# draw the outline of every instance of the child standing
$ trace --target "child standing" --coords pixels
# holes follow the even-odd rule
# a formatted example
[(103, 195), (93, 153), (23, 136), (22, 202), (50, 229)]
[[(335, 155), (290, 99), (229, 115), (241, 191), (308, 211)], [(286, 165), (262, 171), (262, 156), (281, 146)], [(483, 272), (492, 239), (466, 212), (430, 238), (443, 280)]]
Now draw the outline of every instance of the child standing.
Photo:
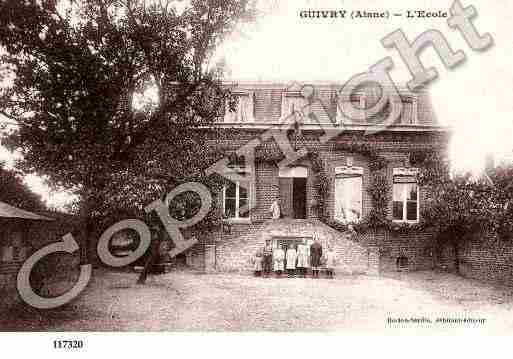
[(336, 256), (334, 251), (332, 247), (330, 245), (326, 254), (326, 271), (327, 277), (332, 279), (334, 276), (334, 269), (336, 260)]
[(309, 247), (305, 244), (299, 244), (297, 248), (297, 268), (299, 271), (299, 275), (303, 278), (307, 277), (306, 276), (306, 272), (308, 267)]
[(261, 249), (258, 249), (253, 259), (254, 267), (254, 275), (258, 277), (261, 276), (262, 271), (263, 267), (263, 253)]

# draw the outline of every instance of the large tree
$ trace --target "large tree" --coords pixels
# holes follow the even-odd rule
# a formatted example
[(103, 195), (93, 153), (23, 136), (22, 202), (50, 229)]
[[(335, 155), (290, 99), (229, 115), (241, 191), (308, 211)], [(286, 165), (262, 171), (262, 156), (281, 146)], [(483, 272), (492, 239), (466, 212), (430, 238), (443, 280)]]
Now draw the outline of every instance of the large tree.
[[(117, 207), (142, 213), (142, 208), (178, 184), (190, 178), (199, 179), (206, 160), (205, 131), (196, 130), (208, 126), (218, 117), (228, 95), (219, 86), (220, 70), (208, 65), (215, 47), (240, 23), (254, 19), (253, 5), (247, 0), (158, 1), (132, 0), (34, 1), (5, 0), (0, 4), (0, 45), (4, 48), (2, 75), (11, 84), (2, 90), (0, 98), (0, 113), (19, 124), (9, 139), (11, 146), (22, 153), (21, 169), (47, 176), (53, 184), (75, 191), (80, 197), (80, 206), (85, 222), (85, 236), (89, 237), (95, 226), (94, 215), (104, 216)], [(134, 96), (141, 105), (136, 109), (131, 106)], [(153, 91), (155, 95), (153, 100), (143, 95)]]

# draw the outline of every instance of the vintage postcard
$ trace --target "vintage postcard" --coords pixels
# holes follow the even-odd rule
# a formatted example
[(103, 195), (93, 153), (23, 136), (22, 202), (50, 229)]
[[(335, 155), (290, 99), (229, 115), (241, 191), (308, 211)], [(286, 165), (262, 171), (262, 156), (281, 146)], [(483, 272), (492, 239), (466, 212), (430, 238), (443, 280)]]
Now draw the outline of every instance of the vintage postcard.
[[(333, 355), (340, 345), (372, 347), (381, 355), (381, 344), (368, 346), (371, 336), (459, 336), (510, 335), (513, 331), (513, 102), (512, 2), (476, 0), (287, 0), (0, 0), (0, 344), (22, 351), (65, 353), (110, 352), (108, 338), (132, 355), (148, 355), (141, 348), (148, 346), (195, 356), (226, 352), (226, 356), (257, 355), (248, 348), (268, 345), (276, 355), (296, 356)], [(224, 337), (198, 346), (200, 336), (216, 334)], [(449, 348), (479, 352), (471, 346), (457, 347), (446, 342)]]

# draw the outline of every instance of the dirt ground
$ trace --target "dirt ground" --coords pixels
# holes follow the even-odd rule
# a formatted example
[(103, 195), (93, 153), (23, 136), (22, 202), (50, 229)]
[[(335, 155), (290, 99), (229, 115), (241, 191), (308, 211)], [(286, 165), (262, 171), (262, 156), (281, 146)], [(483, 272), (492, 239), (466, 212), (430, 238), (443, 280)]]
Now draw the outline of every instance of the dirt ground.
[[(137, 274), (129, 272), (110, 272), (102, 270), (94, 273), (93, 279), (84, 293), (72, 303), (58, 309), (42, 311), (27, 308), (2, 314), (0, 320), (0, 330), (53, 331), (326, 331), (340, 330), (387, 332), (435, 331), (477, 331), (505, 333), (513, 331), (513, 289), (493, 286), (445, 273), (426, 272), (402, 273), (378, 277), (338, 275), (335, 279), (289, 278), (255, 278), (247, 275), (229, 274), (202, 274), (189, 271), (175, 271), (167, 274), (151, 276), (145, 286), (135, 284)], [(486, 320), (481, 322), (440, 323), (437, 318)], [(410, 319), (409, 323), (389, 322), (388, 318)]]

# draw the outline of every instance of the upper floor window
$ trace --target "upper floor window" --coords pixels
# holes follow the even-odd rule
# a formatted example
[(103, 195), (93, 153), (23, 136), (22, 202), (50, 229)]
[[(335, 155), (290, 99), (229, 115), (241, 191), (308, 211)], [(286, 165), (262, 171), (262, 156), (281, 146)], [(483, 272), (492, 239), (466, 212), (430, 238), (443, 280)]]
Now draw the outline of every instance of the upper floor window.
[(355, 223), (361, 220), (362, 216), (362, 194), (363, 172), (363, 168), (359, 167), (351, 167), (345, 166), (335, 168), (335, 210), (334, 218), (344, 223)]
[(419, 219), (419, 190), (417, 182), (417, 169), (394, 168), (393, 178), (393, 221), (417, 222)]

